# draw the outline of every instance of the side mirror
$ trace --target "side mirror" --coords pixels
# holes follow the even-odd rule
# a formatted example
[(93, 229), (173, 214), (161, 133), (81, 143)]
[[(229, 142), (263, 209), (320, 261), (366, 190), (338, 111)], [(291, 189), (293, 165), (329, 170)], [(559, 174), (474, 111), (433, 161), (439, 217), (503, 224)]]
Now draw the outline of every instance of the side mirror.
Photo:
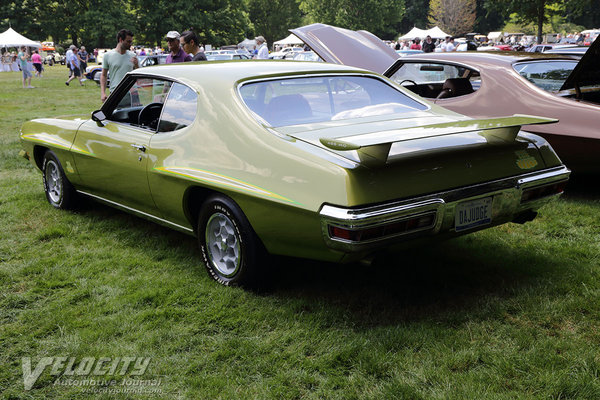
[(92, 120), (96, 122), (99, 127), (104, 127), (105, 125), (103, 121), (106, 120), (106, 117), (102, 110), (97, 110), (93, 112), (92, 113), (92, 117), (91, 115)]

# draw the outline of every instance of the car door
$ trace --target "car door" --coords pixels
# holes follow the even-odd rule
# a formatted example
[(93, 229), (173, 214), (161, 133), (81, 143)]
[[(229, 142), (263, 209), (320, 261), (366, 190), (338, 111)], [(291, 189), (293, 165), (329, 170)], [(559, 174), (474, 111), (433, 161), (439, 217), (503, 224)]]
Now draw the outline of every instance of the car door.
[(171, 82), (153, 78), (126, 77), (114, 93), (107, 101), (107, 105), (102, 109), (107, 118), (103, 122), (88, 121), (81, 126), (73, 144), (75, 164), (85, 192), (136, 210), (154, 214), (156, 207), (150, 193), (147, 174), (148, 154), (150, 139), (156, 131), (161, 109)]

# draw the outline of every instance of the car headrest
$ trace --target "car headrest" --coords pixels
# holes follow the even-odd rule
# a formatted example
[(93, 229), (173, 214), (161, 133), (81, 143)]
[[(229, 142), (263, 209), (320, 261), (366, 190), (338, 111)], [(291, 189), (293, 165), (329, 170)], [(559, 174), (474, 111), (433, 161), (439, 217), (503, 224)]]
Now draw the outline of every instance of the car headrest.
[(273, 126), (292, 125), (305, 122), (312, 117), (312, 110), (307, 100), (301, 94), (293, 94), (289, 95), (283, 95), (272, 98), (270, 102), (267, 105), (263, 116), (268, 123)]
[(442, 98), (446, 98), (460, 96), (475, 92), (468, 78), (449, 78), (444, 82), (443, 86), (442, 91), (437, 97), (438, 99)]

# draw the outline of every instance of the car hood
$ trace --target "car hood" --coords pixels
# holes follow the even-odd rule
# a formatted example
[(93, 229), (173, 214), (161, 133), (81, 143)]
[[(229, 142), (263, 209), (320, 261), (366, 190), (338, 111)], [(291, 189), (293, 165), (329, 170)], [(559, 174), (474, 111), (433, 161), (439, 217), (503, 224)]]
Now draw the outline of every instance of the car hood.
[(326, 62), (351, 66), (369, 70), (383, 74), (400, 58), (397, 53), (376, 36), (366, 30), (354, 31), (324, 24), (317, 23), (289, 30), (309, 46)]
[(596, 86), (600, 85), (600, 40), (595, 40), (590, 47), (585, 53), (562, 86), (560, 90), (565, 90), (578, 88), (584, 86)]

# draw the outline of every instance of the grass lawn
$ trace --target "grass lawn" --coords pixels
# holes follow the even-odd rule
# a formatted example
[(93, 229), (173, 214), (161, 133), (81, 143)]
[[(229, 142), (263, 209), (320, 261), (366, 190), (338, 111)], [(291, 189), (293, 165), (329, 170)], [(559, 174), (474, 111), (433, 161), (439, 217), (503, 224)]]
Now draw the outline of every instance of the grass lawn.
[[(32, 357), (32, 369), (42, 357), (75, 357), (78, 362), (87, 357), (150, 357), (148, 368), (140, 379), (160, 379), (159, 393), (97, 394), (96, 398), (290, 399), (600, 399), (600, 191), (581, 183), (558, 201), (542, 209), (536, 221), (523, 225), (509, 224), (428, 247), (385, 258), (372, 265), (335, 265), (295, 259), (278, 259), (281, 268), (270, 293), (257, 293), (219, 286), (206, 275), (195, 239), (93, 202), (74, 212), (57, 211), (46, 203), (40, 173), (19, 156), (19, 126), (30, 118), (89, 112), (99, 107), (100, 90), (93, 82), (65, 87), (67, 69), (63, 66), (47, 67), (44, 78), (33, 80), (34, 89), (21, 90), (20, 73), (0, 72), (0, 397), (9, 399), (90, 398), (84, 387), (56, 385), (49, 366), (30, 390), (24, 391), (22, 357)], [(113, 374), (118, 385), (133, 377)]]

